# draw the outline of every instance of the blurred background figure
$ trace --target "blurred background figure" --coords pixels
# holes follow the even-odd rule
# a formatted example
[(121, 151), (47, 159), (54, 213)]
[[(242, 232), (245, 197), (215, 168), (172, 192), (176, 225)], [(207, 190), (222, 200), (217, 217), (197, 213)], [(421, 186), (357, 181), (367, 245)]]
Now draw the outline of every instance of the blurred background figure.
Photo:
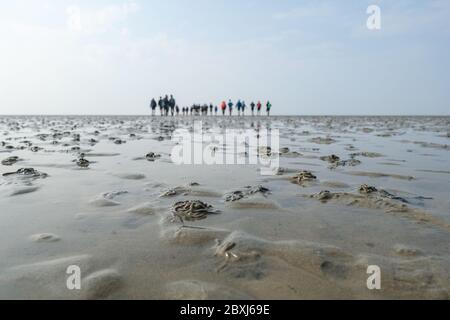
[(271, 101), (267, 101), (266, 107), (267, 109), (267, 116), (270, 116), (270, 111), (272, 106), (270, 102)]

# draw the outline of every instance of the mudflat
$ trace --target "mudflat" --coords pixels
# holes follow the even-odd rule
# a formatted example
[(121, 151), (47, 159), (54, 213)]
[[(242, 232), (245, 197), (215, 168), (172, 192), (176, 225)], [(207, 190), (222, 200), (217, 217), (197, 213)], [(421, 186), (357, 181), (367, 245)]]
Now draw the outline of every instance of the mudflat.
[[(227, 117), (69, 116), (2, 116), (0, 122), (0, 299), (252, 299), (448, 299), (450, 291), (450, 178), (450, 117)], [(228, 129), (252, 131), (256, 136), (261, 129), (280, 130), (280, 150), (263, 150), (279, 154), (280, 166), (272, 175), (261, 175), (260, 166), (248, 164), (180, 165), (172, 162), (171, 153), (177, 142), (171, 139), (178, 128), (194, 131), (194, 121), (201, 121), (205, 136)], [(81, 290), (67, 290), (67, 266), (78, 265), (81, 271)], [(381, 269), (381, 290), (367, 289), (367, 268), (373, 264)], [(225, 143), (213, 151), (245, 160), (247, 155)]]

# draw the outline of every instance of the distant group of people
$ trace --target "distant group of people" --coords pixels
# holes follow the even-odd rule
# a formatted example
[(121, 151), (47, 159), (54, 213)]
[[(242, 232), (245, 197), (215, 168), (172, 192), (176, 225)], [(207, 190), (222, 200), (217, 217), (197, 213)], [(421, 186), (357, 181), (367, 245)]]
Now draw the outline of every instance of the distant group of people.
[(150, 107), (152, 111), (152, 115), (155, 115), (157, 107), (158, 108), (159, 107), (161, 117), (162, 116), (168, 116), (170, 111), (171, 116), (175, 116), (175, 112), (178, 115), (180, 111), (175, 99), (174, 99), (173, 95), (168, 96), (167, 94), (164, 98), (160, 97), (158, 101), (157, 101), (153, 98), (150, 103)]
[[(245, 114), (245, 110), (247, 106), (245, 102), (245, 101), (238, 100), (234, 106), (234, 103), (230, 99), (227, 104), (224, 100), (221, 104), (222, 115), (225, 115), (227, 107), (228, 107), (229, 115), (231, 116), (233, 112), (233, 107), (236, 107), (239, 117), (242, 113), (243, 117)], [(261, 115), (262, 104), (259, 100), (256, 104), (252, 101), (250, 104), (250, 108), (252, 116), (256, 115), (255, 114), (255, 110), (258, 116)], [(266, 104), (265, 104), (267, 116), (270, 116), (270, 113), (272, 106), (269, 100)]]
[[(162, 116), (170, 116), (179, 115), (181, 110), (183, 116), (194, 115), (218, 115), (219, 107), (212, 104), (195, 104), (190, 107), (184, 107), (180, 109), (172, 95), (165, 95), (164, 99), (161, 96), (157, 102), (154, 98), (151, 101), (150, 106), (153, 117), (156, 113), (156, 109), (159, 107), (161, 117)], [(237, 110), (238, 116), (245, 116), (245, 111), (247, 107), (245, 101), (238, 100), (235, 105), (230, 98), (229, 102), (222, 101), (220, 105), (220, 109), (224, 117), (226, 115), (227, 107), (230, 116), (232, 116), (234, 106)], [(252, 101), (249, 106), (251, 111), (251, 115), (261, 115), (261, 111), (264, 105), (259, 101), (256, 103)], [(265, 105), (267, 116), (270, 116), (272, 105), (269, 100)]]

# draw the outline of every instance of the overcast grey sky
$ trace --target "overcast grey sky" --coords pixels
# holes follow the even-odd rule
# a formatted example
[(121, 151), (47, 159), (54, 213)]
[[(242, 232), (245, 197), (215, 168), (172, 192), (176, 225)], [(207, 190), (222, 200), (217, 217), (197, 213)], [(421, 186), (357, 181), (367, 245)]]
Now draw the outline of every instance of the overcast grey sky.
[[(150, 98), (169, 93), (174, 94), (181, 107), (196, 102), (218, 103), (224, 99), (271, 100), (275, 114), (450, 114), (450, 0), (397, 0), (393, 1), (367, 0), (328, 1), (270, 0), (166, 0), (162, 1), (124, 0), (0, 0), (0, 114), (147, 114)], [(368, 30), (366, 9), (371, 3), (381, 7), (381, 30)]]

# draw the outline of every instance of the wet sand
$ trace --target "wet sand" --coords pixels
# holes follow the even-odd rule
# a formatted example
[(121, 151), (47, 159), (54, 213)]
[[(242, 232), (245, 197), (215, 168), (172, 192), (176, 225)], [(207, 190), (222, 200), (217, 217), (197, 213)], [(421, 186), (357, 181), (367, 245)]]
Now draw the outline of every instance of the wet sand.
[[(7, 299), (384, 299), (448, 299), (450, 292), (450, 203), (449, 199), (450, 117), (232, 117), (178, 117), (174, 118), (118, 116), (114, 117), (18, 117), (0, 117), (0, 298)], [(171, 162), (170, 154), (175, 144), (171, 139), (175, 129), (184, 128), (193, 131), (194, 120), (201, 120), (207, 133), (227, 128), (236, 130), (267, 128), (280, 130), (280, 169), (275, 176), (262, 176), (258, 165), (177, 165)], [(71, 265), (80, 266), (82, 274), (82, 290), (68, 290), (66, 268)], [(367, 290), (368, 265), (378, 265), (382, 271), (381, 290)], [(218, 148), (217, 152), (235, 152), (227, 145)]]

